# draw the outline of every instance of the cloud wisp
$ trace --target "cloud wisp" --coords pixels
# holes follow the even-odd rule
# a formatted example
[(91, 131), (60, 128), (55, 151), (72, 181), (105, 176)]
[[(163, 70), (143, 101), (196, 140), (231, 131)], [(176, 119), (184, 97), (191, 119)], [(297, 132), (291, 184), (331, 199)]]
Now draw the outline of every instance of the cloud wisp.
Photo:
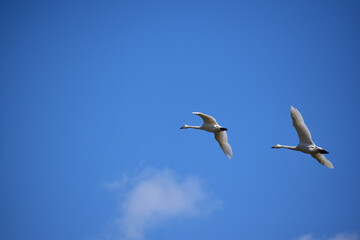
[[(168, 169), (163, 170), (147, 169), (143, 173), (136, 177), (132, 184), (130, 179), (127, 185), (131, 185), (121, 198), (120, 204), (120, 211), (121, 215), (115, 221), (115, 226), (117, 233), (115, 239), (128, 240), (139, 240), (144, 238), (144, 235), (149, 228), (154, 227), (167, 220), (178, 217), (192, 217), (209, 213), (218, 206), (220, 201), (210, 198), (203, 188), (199, 179), (195, 177), (191, 177), (181, 178), (174, 172)], [(112, 188), (118, 185), (113, 181), (108, 188)]]
[(341, 232), (343, 233), (339, 233), (334, 236), (328, 237), (315, 236), (314, 234), (309, 234), (311, 233), (302, 236), (296, 239), (299, 240), (360, 240), (360, 239), (358, 235), (359, 234), (351, 233)]

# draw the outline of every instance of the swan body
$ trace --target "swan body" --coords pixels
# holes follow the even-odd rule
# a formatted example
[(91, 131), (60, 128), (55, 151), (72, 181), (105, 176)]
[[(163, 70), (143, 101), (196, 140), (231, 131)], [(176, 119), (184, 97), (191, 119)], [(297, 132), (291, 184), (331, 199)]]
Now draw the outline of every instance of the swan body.
[(292, 106), (291, 107), (291, 112), (290, 110), (292, 121), (293, 119), (293, 125), (297, 132), (299, 139), (299, 144), (296, 146), (286, 146), (278, 144), (277, 144), (271, 148), (278, 148), (276, 149), (283, 148), (298, 151), (309, 154), (316, 159), (320, 163), (327, 167), (332, 169), (334, 168), (332, 164), (329, 160), (327, 160), (323, 154), (328, 154), (328, 152), (324, 149), (315, 145), (316, 144), (312, 141), (310, 132), (305, 123), (302, 117), (302, 116), (298, 110)]
[(203, 120), (203, 124), (200, 126), (194, 126), (184, 125), (180, 128), (182, 129), (186, 129), (190, 128), (195, 129), (205, 130), (205, 131), (214, 133), (216, 141), (217, 141), (224, 152), (230, 160), (233, 156), (231, 147), (228, 142), (227, 133), (226, 134), (227, 129), (219, 125), (214, 118), (208, 115), (198, 112), (193, 112), (193, 114), (200, 116)]

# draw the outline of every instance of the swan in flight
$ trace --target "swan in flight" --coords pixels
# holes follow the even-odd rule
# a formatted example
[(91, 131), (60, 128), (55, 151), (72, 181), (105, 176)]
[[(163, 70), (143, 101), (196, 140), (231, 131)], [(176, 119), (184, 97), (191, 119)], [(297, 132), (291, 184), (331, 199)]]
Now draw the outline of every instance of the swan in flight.
[(198, 112), (193, 112), (193, 114), (200, 116), (203, 120), (204, 121), (203, 125), (199, 126), (193, 126), (185, 125), (180, 128), (182, 129), (186, 129), (190, 128), (204, 130), (209, 132), (213, 132), (215, 134), (215, 138), (226, 155), (230, 160), (233, 157), (232, 150), (228, 142), (227, 133), (226, 134), (227, 129), (219, 125), (214, 118), (208, 115)]
[(316, 144), (312, 141), (310, 132), (305, 123), (302, 117), (302, 116), (298, 110), (292, 106), (291, 107), (291, 117), (293, 121), (293, 125), (295, 128), (297, 132), (299, 139), (299, 144), (296, 146), (285, 146), (278, 144), (277, 144), (271, 148), (284, 148), (303, 152), (309, 154), (313, 157), (320, 163), (325, 166), (332, 169), (334, 168), (332, 164), (329, 160), (327, 160), (323, 154), (327, 154), (328, 152), (324, 149), (315, 145)]

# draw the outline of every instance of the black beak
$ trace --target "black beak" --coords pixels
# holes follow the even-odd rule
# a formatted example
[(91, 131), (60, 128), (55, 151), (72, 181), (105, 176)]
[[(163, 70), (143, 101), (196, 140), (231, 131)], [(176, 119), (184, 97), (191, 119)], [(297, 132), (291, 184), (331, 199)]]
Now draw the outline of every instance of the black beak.
[(223, 131), (227, 131), (229, 129), (221, 127), (220, 130)]
[(271, 148), (275, 148), (273, 145)]

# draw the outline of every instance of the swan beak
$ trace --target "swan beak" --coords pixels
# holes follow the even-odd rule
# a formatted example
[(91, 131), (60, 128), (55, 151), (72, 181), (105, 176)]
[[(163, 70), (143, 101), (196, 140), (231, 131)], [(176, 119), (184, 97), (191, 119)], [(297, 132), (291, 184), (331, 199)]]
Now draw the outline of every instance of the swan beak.
[(275, 146), (270, 147), (273, 148), (275, 148)]
[(182, 129), (184, 129), (184, 127), (179, 128)]
[(220, 130), (223, 131), (227, 131), (229, 129), (221, 127)]

